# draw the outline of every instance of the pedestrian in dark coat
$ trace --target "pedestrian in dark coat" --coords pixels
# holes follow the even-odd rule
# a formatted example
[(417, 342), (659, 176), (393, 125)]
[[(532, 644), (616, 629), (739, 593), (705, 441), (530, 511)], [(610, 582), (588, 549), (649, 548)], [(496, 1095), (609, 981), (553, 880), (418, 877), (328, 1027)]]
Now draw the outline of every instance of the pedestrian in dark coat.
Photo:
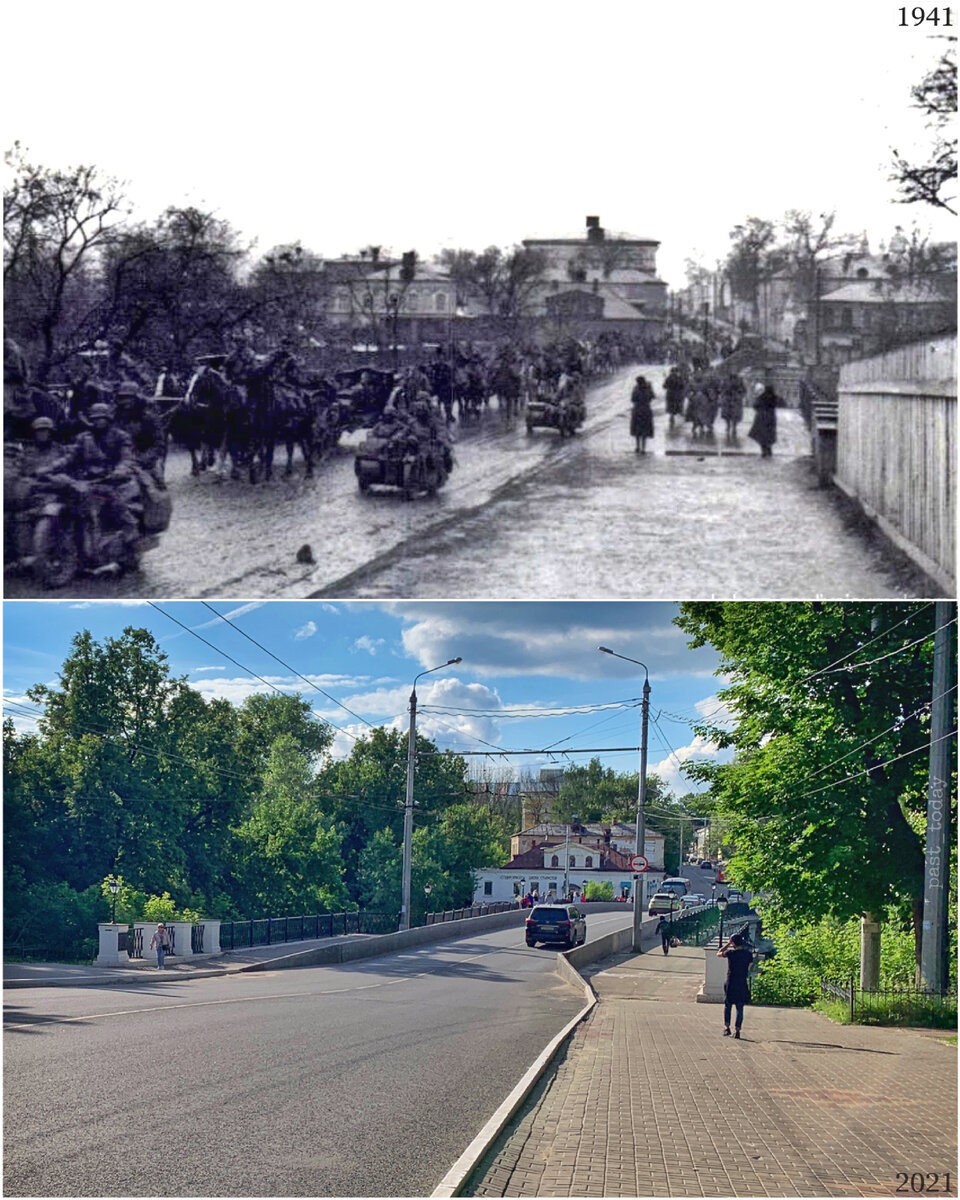
[(678, 367), (674, 366), (669, 373), (664, 383), (666, 402), (666, 410), (669, 417), (669, 424), (672, 429), (675, 416), (683, 416), (686, 387), (686, 379)]
[(736, 1007), (736, 1017), (734, 1037), (740, 1039), (744, 1005), (750, 1002), (748, 975), (753, 959), (745, 931), (741, 931), (732, 936), (726, 945), (718, 949), (718, 956), (726, 958), (728, 965), (727, 979), (724, 988), (725, 995), (724, 1010), (724, 1037), (731, 1034), (730, 1024), (731, 1010)]
[(655, 395), (652, 387), (642, 375), (637, 377), (631, 396), (631, 410), (630, 433), (635, 438), (636, 452), (645, 454), (645, 441), (654, 436), (652, 404)]
[(760, 445), (762, 457), (772, 457), (772, 447), (776, 440), (776, 410), (780, 400), (770, 384), (765, 386), (758, 383), (755, 387), (754, 409), (755, 415), (748, 436)]
[(666, 955), (669, 953), (669, 944), (671, 935), (670, 930), (670, 924), (662, 914), (657, 926), (657, 932), (661, 939), (663, 954)]

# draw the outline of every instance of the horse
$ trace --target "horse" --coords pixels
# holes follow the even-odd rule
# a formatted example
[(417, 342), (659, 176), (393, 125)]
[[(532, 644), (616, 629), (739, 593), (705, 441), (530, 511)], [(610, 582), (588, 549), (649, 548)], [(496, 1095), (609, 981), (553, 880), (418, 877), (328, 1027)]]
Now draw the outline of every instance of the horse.
[(228, 423), (232, 428), (236, 426), (236, 410), (240, 403), (236, 391), (223, 375), (208, 365), (203, 365), (195, 373), (189, 382), (184, 399), (173, 407), (167, 415), (166, 424), (168, 435), (188, 450), (191, 457), (191, 474), (196, 477), (203, 471), (215, 466), (219, 455), (221, 472), (227, 447)]
[(491, 391), (497, 395), (499, 408), (507, 420), (512, 420), (519, 413), (521, 390), (521, 376), (511, 363), (501, 362), (494, 369), (490, 378)]
[(453, 381), (453, 398), (458, 408), (458, 417), (462, 424), (467, 418), (479, 420), (485, 390), (482, 376), (479, 370), (472, 364), (461, 364), (455, 369)]

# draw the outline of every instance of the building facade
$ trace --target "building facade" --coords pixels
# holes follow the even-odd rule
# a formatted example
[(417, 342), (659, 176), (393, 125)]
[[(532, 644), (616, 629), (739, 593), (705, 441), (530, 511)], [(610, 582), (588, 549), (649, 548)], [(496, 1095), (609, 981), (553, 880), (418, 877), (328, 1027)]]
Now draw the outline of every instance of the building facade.
[(657, 276), (656, 255), (660, 242), (653, 240), (605, 230), (597, 216), (587, 216), (584, 234), (562, 237), (529, 237), (522, 240), (523, 248), (541, 253), (547, 263), (543, 279), (531, 298), (530, 315), (541, 322), (548, 331), (561, 333), (568, 329), (599, 333), (606, 329), (627, 333), (659, 335), (665, 319), (667, 284)]
[[(501, 868), (484, 868), (475, 872), (474, 903), (515, 900), (529, 892), (537, 892), (541, 900), (568, 896), (579, 898), (589, 882), (611, 882), (615, 899), (627, 899), (633, 895), (634, 874), (629, 863), (636, 850), (636, 828), (624, 823), (578, 823), (569, 825), (550, 822), (520, 831), (511, 838), (511, 860)], [(654, 831), (645, 831), (645, 853), (650, 869), (643, 875), (644, 887), (643, 903), (655, 891), (664, 877), (664, 836)]]

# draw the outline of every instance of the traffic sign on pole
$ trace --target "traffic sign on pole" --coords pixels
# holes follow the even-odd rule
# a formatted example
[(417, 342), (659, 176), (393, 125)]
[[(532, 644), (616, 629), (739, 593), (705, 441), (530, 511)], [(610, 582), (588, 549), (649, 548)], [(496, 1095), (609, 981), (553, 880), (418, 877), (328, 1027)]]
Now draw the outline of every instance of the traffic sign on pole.
[(647, 870), (649, 865), (645, 856), (637, 854), (631, 857), (630, 864), (632, 870), (636, 872), (642, 872)]

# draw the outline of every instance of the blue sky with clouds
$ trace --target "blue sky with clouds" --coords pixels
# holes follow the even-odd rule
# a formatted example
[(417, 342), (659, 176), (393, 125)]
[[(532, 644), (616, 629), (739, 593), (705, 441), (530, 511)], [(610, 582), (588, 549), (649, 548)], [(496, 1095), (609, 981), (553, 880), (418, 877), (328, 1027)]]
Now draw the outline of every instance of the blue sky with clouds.
[(4, 683), (5, 711), (23, 728), (35, 727), (25, 692), (33, 683), (53, 683), (76, 633), (87, 629), (96, 640), (119, 636), (127, 625), (149, 629), (168, 658), (170, 668), (208, 698), (223, 697), (238, 703), (254, 691), (301, 691), (318, 717), (337, 726), (333, 754), (342, 758), (370, 725), (406, 729), (410, 687), (417, 673), (459, 656), (463, 663), (431, 673), (418, 682), (418, 728), (441, 747), (460, 751), (536, 749), (535, 756), (471, 757), (473, 771), (536, 770), (597, 757), (617, 770), (632, 771), (638, 764), (634, 747), (638, 746), (643, 670), (597, 651), (600, 643), (647, 664), (651, 682), (650, 767), (681, 793), (691, 788), (679, 775), (682, 761), (714, 753), (690, 729), (700, 714), (716, 712), (717, 657), (711, 648), (688, 650), (685, 635), (672, 623), (679, 607), (660, 602), (326, 602), (322, 601), (198, 602), (7, 602), (3, 605)]

